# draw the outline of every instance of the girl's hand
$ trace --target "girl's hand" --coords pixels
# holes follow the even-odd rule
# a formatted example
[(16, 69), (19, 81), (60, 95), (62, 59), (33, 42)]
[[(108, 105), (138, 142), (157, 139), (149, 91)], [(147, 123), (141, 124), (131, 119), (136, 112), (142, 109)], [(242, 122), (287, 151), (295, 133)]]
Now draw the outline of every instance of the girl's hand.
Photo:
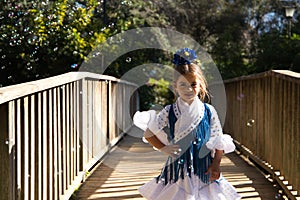
[(167, 145), (163, 147), (158, 150), (170, 156), (175, 157), (176, 157), (181, 154), (181, 150), (179, 145)]
[(220, 172), (221, 174), (220, 167), (220, 162), (216, 159), (214, 159), (212, 163), (209, 167), (207, 171), (206, 170), (206, 174), (210, 174), (210, 181), (214, 181), (219, 179), (220, 177)]

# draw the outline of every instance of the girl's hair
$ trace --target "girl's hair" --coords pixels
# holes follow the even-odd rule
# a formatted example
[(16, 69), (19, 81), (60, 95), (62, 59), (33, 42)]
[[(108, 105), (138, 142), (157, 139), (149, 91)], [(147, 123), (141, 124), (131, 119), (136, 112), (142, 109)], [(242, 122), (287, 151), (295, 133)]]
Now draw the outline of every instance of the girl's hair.
[(209, 94), (207, 87), (207, 82), (204, 76), (202, 71), (198, 65), (194, 63), (189, 63), (191, 64), (175, 65), (174, 79), (174, 83), (176, 83), (176, 82), (181, 75), (185, 76), (186, 75), (192, 75), (196, 77), (199, 80), (200, 84), (200, 91), (199, 96), (200, 100), (205, 101), (210, 101)]

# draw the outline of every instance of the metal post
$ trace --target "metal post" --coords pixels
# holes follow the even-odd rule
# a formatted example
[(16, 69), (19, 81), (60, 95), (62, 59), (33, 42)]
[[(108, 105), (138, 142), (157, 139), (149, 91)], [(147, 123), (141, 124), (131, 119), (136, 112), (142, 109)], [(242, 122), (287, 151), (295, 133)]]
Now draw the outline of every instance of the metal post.
[(291, 38), (291, 24), (292, 18), (288, 18), (288, 37)]

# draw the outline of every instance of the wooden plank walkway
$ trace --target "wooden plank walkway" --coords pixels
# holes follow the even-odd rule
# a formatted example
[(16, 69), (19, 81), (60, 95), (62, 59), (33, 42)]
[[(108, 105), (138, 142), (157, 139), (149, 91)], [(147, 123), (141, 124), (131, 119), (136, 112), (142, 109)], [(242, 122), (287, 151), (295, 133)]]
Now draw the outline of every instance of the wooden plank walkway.
[[(97, 166), (92, 170), (91, 174), (81, 186), (72, 199), (83, 200), (89, 199), (114, 200), (128, 199), (133, 200), (144, 200), (143, 199), (136, 189), (158, 175), (167, 157), (159, 152), (154, 151), (150, 145), (142, 142), (141, 137), (141, 133), (137, 128), (133, 128), (124, 138), (108, 155), (102, 163)], [(234, 153), (230, 153), (223, 157), (221, 165), (223, 175), (237, 190), (242, 197), (242, 199), (253, 200), (274, 200), (278, 190), (274, 184), (267, 179), (264, 174), (260, 171), (248, 160)]]

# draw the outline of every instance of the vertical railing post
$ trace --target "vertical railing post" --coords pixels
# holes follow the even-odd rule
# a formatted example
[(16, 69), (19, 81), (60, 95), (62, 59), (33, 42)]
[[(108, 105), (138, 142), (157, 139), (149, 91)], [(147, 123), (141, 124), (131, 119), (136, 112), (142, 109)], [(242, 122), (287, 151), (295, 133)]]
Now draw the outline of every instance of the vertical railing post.
[(76, 120), (76, 134), (75, 143), (76, 161), (76, 176), (80, 175), (78, 174), (80, 170), (80, 129), (81, 125), (80, 116), (80, 95), (80, 81), (78, 81), (77, 80), (75, 89), (76, 99), (76, 106), (75, 110)]
[(80, 107), (79, 105), (80, 113), (79, 111), (80, 115), (80, 149), (80, 171), (83, 171), (85, 168), (85, 164), (87, 160), (87, 154), (85, 150), (85, 145), (87, 138), (86, 139), (87, 125), (87, 98), (86, 100), (87, 92), (87, 84), (85, 79), (81, 79), (83, 80), (80, 80)]
[(21, 137), (21, 99), (17, 99), (16, 102), (16, 121), (10, 123), (15, 123), (16, 129), (16, 152), (17, 150), (16, 157), (16, 177), (17, 179), (16, 184), (16, 190), (17, 200), (21, 200), (22, 178), (21, 173), (22, 169), (22, 165), (21, 156), (22, 152), (21, 151), (21, 142), (22, 144)]
[(106, 139), (106, 143), (107, 145), (110, 141), (110, 133), (112, 129), (111, 126), (112, 126), (110, 122), (111, 122), (112, 108), (111, 104), (112, 102), (112, 93), (111, 95), (112, 87), (112, 83), (110, 80), (107, 85), (107, 117), (106, 115), (107, 121), (107, 128)]
[(70, 135), (70, 176), (71, 180), (74, 180), (74, 129), (75, 131), (74, 126), (74, 94), (75, 96), (74, 87), (74, 83), (70, 83), (70, 112), (69, 110), (70, 116), (70, 128), (71, 126)]
[(11, 199), (16, 199), (16, 192), (15, 187), (16, 189), (16, 184), (15, 179), (16, 181), (16, 175), (15, 170), (16, 164), (15, 160), (16, 156), (15, 148), (16, 150), (15, 135), (15, 126), (14, 122), (16, 117), (15, 114), (15, 101), (11, 101), (7, 104), (9, 104), (9, 108), (8, 112), (9, 118), (9, 128), (8, 147), (10, 160), (9, 164), (10, 168), (9, 178), (11, 182), (10, 187), (9, 193), (11, 194)]
[(47, 150), (49, 145), (47, 141), (48, 139), (47, 134), (48, 136), (48, 123), (49, 125), (48, 118), (48, 98), (47, 91), (43, 91), (42, 96), (42, 111), (43, 109), (42, 118), (42, 135), (43, 139), (42, 144), (42, 155), (43, 159), (42, 164), (43, 169), (42, 172), (43, 181), (42, 198), (43, 200), (47, 200), (48, 195), (48, 191), (49, 191), (47, 186), (48, 182), (48, 170), (47, 164), (48, 158), (47, 160), (48, 156)]
[(53, 187), (53, 199), (56, 200), (58, 199), (58, 186), (57, 188), (58, 182), (58, 160), (58, 156), (57, 158), (58, 152), (58, 147), (59, 149), (58, 140), (58, 134), (57, 129), (58, 125), (57, 114), (57, 88), (54, 88), (53, 91), (53, 130)]
[(36, 102), (37, 109), (37, 113), (36, 117), (37, 117), (36, 123), (37, 122), (36, 128), (37, 126), (37, 138), (38, 136), (37, 145), (37, 155), (38, 162), (37, 167), (38, 165), (37, 174), (38, 178), (37, 179), (37, 185), (38, 183), (37, 192), (37, 199), (42, 199), (42, 178), (43, 180), (42, 171), (42, 132), (42, 94), (39, 92), (37, 95), (37, 104)]
[(29, 193), (30, 189), (29, 180), (30, 176), (29, 167), (29, 129), (29, 98), (28, 96), (24, 98), (23, 106), (24, 108), (24, 113), (23, 117), (24, 121), (24, 159), (23, 166), (24, 164), (24, 177), (23, 188), (24, 200), (29, 200)]
[(61, 140), (62, 133), (61, 116), (62, 111), (61, 106), (61, 92), (63, 88), (64, 87), (61, 87), (57, 89), (57, 140), (58, 148), (57, 152), (58, 154), (58, 158), (57, 165), (58, 163), (57, 171), (58, 185), (57, 183), (58, 191), (57, 189), (58, 195), (59, 198), (61, 194), (62, 194), (64, 190), (62, 188), (62, 154), (64, 153), (62, 149), (63, 149), (62, 143)]
[(30, 140), (30, 145), (29, 143), (30, 149), (30, 163), (29, 161), (30, 169), (30, 199), (35, 199), (35, 189), (36, 191), (35, 184), (36, 186), (35, 177), (35, 170), (36, 172), (35, 164), (36, 160), (35, 153), (35, 141), (36, 137), (35, 120), (35, 96), (36, 95), (32, 94), (29, 99), (30, 105), (30, 111), (28, 111), (29, 117), (30, 115), (29, 122), (28, 122), (30, 129), (29, 127), (30, 132), (29, 136)]
[(0, 183), (0, 199), (6, 200), (8, 199), (12, 199), (12, 176), (11, 167), (9, 163), (10, 163), (11, 158), (9, 147), (9, 142), (8, 111), (8, 103), (6, 103), (0, 105), (0, 117), (1, 115), (0, 125), (1, 129), (0, 130), (0, 160), (1, 158), (0, 167), (0, 178), (1, 176)]
[(49, 179), (47, 184), (48, 190), (48, 198), (51, 200), (53, 199), (53, 91), (54, 90), (50, 89), (48, 95), (49, 93), (48, 100), (48, 111), (49, 109), (48, 118), (49, 125), (48, 132), (48, 145), (49, 143), (48, 149), (49, 147), (48, 156), (48, 172), (49, 170), (48, 177)]

